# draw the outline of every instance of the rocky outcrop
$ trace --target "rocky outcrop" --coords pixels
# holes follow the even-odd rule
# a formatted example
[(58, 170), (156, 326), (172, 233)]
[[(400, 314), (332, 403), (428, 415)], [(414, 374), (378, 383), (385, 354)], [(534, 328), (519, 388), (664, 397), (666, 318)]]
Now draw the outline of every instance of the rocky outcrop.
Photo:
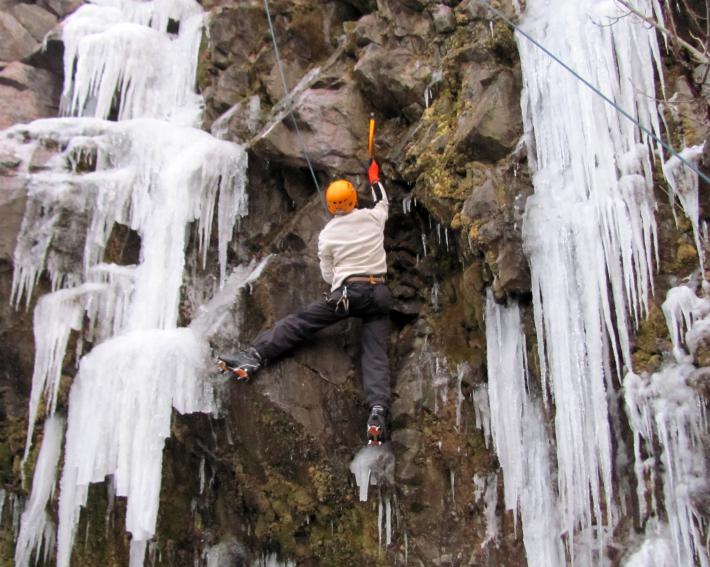
[[(269, 365), (250, 383), (235, 383), (218, 376), (207, 376), (221, 393), (222, 409), (220, 416), (175, 416), (171, 438), (165, 449), (158, 535), (151, 549), (156, 565), (194, 565), (210, 549), (236, 566), (267, 558), (289, 560), (301, 565), (522, 565), (525, 561), (520, 525), (501, 507), (491, 510), (482, 494), (504, 492), (498, 464), (477, 421), (475, 400), (487, 380), (484, 313), (485, 289), (491, 287), (497, 300), (520, 298), (529, 328), (530, 274), (522, 243), (525, 203), (532, 192), (519, 105), (521, 82), (514, 37), (506, 26), (490, 20), (485, 6), (475, 1), (388, 0), (310, 1), (275, 0), (270, 2), (288, 94), (284, 90), (261, 0), (210, 1), (197, 81), (205, 100), (204, 129), (249, 148), (249, 214), (239, 224), (229, 250), (229, 267), (269, 258), (259, 278), (241, 290), (210, 339), (215, 353), (242, 347), (278, 319), (323, 293), (315, 250), (318, 233), (326, 220), (320, 192), (334, 176), (347, 176), (358, 185), (365, 203), (367, 120), (372, 111), (377, 117), (376, 151), (391, 202), (386, 234), (389, 284), (395, 298), (389, 347), (394, 397), (392, 449), (396, 459), (395, 486), (371, 487), (369, 503), (359, 503), (348, 465), (361, 445), (366, 409), (360, 390), (358, 320), (344, 322), (320, 333), (315, 341)], [(6, 491), (26, 495), (19, 473), (33, 355), (30, 311), (13, 310), (7, 303), (12, 277), (12, 252), (27, 203), (16, 156), (0, 151), (0, 327), (7, 338), (0, 349), (0, 436), (0, 478)], [(58, 77), (49, 58), (37, 63), (37, 39), (51, 19), (65, 15), (75, 3), (51, 0), (6, 9), (0, 25), (15, 26), (5, 52), (18, 60), (0, 66), (0, 127), (57, 113)], [(633, 363), (640, 370), (657, 370), (669, 342), (659, 304), (671, 283), (697, 269), (690, 225), (676, 225), (665, 195), (658, 197), (660, 270), (655, 298), (632, 340)], [(129, 542), (122, 530), (125, 508), (96, 486), (78, 529), (87, 539), (75, 552), (75, 565), (126, 565)], [(188, 325), (217, 288), (216, 250), (210, 249), (205, 270), (190, 243), (179, 325)], [(65, 234), (51, 250), (70, 272), (81, 267), (78, 208), (67, 212)], [(697, 141), (707, 136), (707, 106), (695, 97), (681, 109), (676, 133)], [(139, 237), (123, 225), (115, 225), (106, 254), (109, 261), (132, 264), (138, 260)], [(377, 504), (389, 501), (393, 511), (391, 545), (380, 541)], [(39, 147), (31, 167), (39, 169), (54, 149)], [(687, 97), (696, 88), (681, 76), (674, 86)], [(503, 1), (500, 8), (515, 18), (514, 2)], [(70, 383), (76, 368), (67, 360), (64, 379)], [(11, 558), (10, 543), (0, 545), (0, 558)], [(530, 345), (529, 360), (535, 373), (535, 345)], [(710, 168), (710, 150), (706, 143), (704, 165)], [(38, 285), (46, 291), (50, 284), (45, 274)], [(704, 217), (709, 217), (707, 199), (701, 199)], [(9, 527), (7, 507), (0, 522)]]
[(28, 122), (34, 119), (58, 115), (58, 105), (60, 90), (56, 76), (45, 70), (21, 63), (16, 61), (6, 66), (0, 73), (0, 129), (6, 128), (14, 124)]

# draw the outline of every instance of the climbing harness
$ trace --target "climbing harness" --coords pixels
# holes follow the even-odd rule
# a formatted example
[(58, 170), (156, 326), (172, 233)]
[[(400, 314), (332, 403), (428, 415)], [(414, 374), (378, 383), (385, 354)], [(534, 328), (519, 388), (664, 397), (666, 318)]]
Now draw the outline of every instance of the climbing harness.
[[(328, 212), (324, 193), (321, 188), (311, 162), (307, 153), (301, 137), (301, 133), (294, 115), (292, 105), (289, 105), (289, 114), (296, 133), (296, 137), (298, 141), (299, 147), (306, 161), (318, 193), (325, 211)], [(268, 0), (264, 0), (264, 5), (273, 45), (277, 66), (284, 91), (286, 98), (289, 92), (278, 47), (269, 7)]]
[(589, 88), (622, 115), (634, 123), (638, 128), (657, 142), (670, 153), (681, 161), (683, 164), (694, 172), (706, 182), (710, 184), (710, 178), (682, 156), (671, 146), (661, 139), (603, 93), (540, 43), (524, 31), (506, 16), (494, 7), (486, 0), (475, 0), (473, 1), (485, 7), (527, 39)]

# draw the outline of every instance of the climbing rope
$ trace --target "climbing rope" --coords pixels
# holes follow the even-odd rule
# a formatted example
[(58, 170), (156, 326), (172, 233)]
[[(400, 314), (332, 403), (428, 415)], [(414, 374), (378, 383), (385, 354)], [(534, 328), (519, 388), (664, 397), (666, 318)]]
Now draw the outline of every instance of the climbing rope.
[(630, 114), (618, 105), (587, 80), (580, 75), (572, 68), (510, 20), (510, 19), (494, 7), (486, 0), (473, 0), (477, 3), (486, 7), (498, 17), (505, 22), (559, 64), (576, 78), (588, 87), (622, 115), (634, 123), (639, 129), (652, 138), (687, 167), (693, 171), (706, 182), (710, 184), (710, 177), (702, 172), (693, 164), (684, 158), (671, 146), (665, 142), (644, 126)]
[[(302, 140), (301, 133), (294, 115), (292, 104), (289, 104), (289, 112), (297, 137), (299, 147), (305, 159), (323, 206), (326, 213), (328, 214), (325, 196), (319, 184), (313, 167)], [(290, 94), (285, 77), (283, 67), (270, 12), (268, 0), (264, 0), (265, 10), (272, 40), (274, 48), (275, 57), (280, 77), (286, 98)]]

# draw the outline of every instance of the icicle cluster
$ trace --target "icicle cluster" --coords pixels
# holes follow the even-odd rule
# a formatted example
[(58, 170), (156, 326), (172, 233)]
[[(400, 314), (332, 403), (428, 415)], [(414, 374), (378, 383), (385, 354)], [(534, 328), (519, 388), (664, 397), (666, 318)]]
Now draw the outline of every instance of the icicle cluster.
[[(568, 535), (568, 552), (574, 557), (580, 552), (572, 544), (573, 535), (597, 527), (598, 550), (604, 548), (604, 527), (614, 525), (616, 515), (612, 484), (612, 451), (607, 394), (614, 376), (621, 376), (623, 366), (631, 367), (628, 326), (646, 313), (648, 296), (652, 289), (652, 270), (657, 243), (652, 186), (651, 145), (646, 135), (570, 73), (522, 36), (518, 36), (524, 86), (522, 106), (535, 194), (528, 200), (523, 236), (531, 267), (534, 308), (544, 394), (550, 391), (555, 404), (555, 441), (560, 530)], [(660, 131), (655, 107), (654, 66), (659, 60), (655, 31), (636, 18), (626, 16), (614, 2), (547, 0), (527, 1), (522, 27), (651, 131)], [(659, 11), (655, 0), (635, 0), (634, 5), (643, 12)]]
[(208, 345), (190, 329), (153, 329), (121, 335), (96, 347), (82, 360), (70, 394), (64, 465), (60, 489), (58, 545), (58, 565), (69, 565), (75, 527), (79, 517), (80, 507), (86, 504), (89, 484), (101, 481), (113, 474), (117, 495), (127, 497), (126, 528), (132, 535), (132, 546), (137, 548), (142, 560), (142, 548), (155, 531), (161, 479), (163, 444), (169, 435), (173, 407), (181, 413), (212, 412), (214, 408), (213, 396), (209, 384), (199, 378), (209, 355)]
[[(217, 139), (192, 127), (199, 123), (202, 102), (194, 88), (198, 49), (204, 12), (194, 0), (96, 0), (79, 8), (63, 25), (65, 66), (64, 111), (79, 117), (41, 120), (0, 132), (0, 143), (18, 157), (27, 180), (28, 201), (14, 257), (13, 304), (29, 306), (36, 282), (45, 271), (50, 275), (54, 292), (38, 300), (35, 315), (36, 354), (25, 457), (29, 454), (35, 422), (44, 395), (48, 416), (54, 414), (69, 334), (78, 333), (77, 359), (89, 345), (94, 348), (82, 358), (71, 389), (59, 507), (57, 566), (68, 567), (81, 506), (85, 505), (90, 483), (108, 480), (127, 501), (126, 529), (131, 533), (130, 565), (143, 565), (147, 543), (155, 531), (161, 479), (162, 452), (173, 412), (215, 412), (217, 408), (212, 389), (203, 376), (209, 353), (205, 336), (214, 326), (225, 304), (204, 307), (192, 328), (176, 328), (189, 224), (197, 223), (198, 247), (204, 268), (216, 215), (220, 286), (226, 279), (227, 247), (238, 219), (246, 214), (246, 153), (241, 146)], [(54, 546), (45, 532), (52, 527), (43, 514), (51, 495), (62, 430), (48, 418), (30, 500), (23, 516), (17, 564), (24, 564), (42, 541), (45, 555)], [(140, 238), (140, 262), (132, 267), (104, 263), (104, 251), (117, 222), (136, 232)], [(228, 281), (233, 293), (262, 270), (264, 263), (243, 269)], [(71, 249), (81, 251), (77, 258), (56, 244), (71, 225)]]
[[(36, 280), (44, 269), (48, 270), (56, 287), (86, 281), (101, 259), (114, 223), (122, 223), (137, 231), (142, 239), (142, 262), (135, 270), (135, 295), (145, 298), (151, 309), (130, 315), (131, 327), (174, 326), (177, 310), (177, 293), (183, 268), (186, 224), (199, 220), (199, 242), (204, 262), (211, 237), (212, 219), (217, 208), (219, 261), (222, 277), (226, 270), (226, 249), (237, 219), (247, 213), (247, 199), (245, 189), (246, 154), (242, 146), (214, 139), (205, 132), (149, 119), (135, 120), (116, 123), (90, 119), (48, 119), (12, 128), (4, 133), (8, 139), (35, 145), (57, 143), (63, 148), (53, 166), (29, 178), (28, 205), (16, 248), (12, 298), (16, 305), (24, 298), (28, 303)], [(84, 269), (68, 272), (49, 246), (67, 215), (84, 215), (90, 213), (84, 240)], [(95, 162), (95, 171), (81, 172), (73, 165), (87, 151)]]
[[(698, 506), (710, 489), (702, 441), (708, 426), (704, 404), (689, 382), (697, 369), (693, 364), (693, 356), (700, 341), (710, 338), (710, 300), (698, 298), (690, 287), (682, 286), (669, 290), (663, 308), (673, 345), (674, 360), (666, 362), (662, 369), (650, 375), (627, 374), (624, 380), (624, 393), (630, 425), (634, 435), (635, 472), (637, 479), (637, 495), (641, 517), (659, 518), (660, 509), (653, 490), (657, 480), (657, 469), (661, 470), (663, 490), (663, 505), (668, 523), (667, 530), (659, 520), (652, 523), (658, 528), (648, 535), (637, 555), (642, 553), (644, 547), (666, 548), (673, 558), (662, 565), (699, 565), (706, 567), (710, 562), (703, 536), (706, 520)], [(660, 446), (660, 455), (655, 451)]]
[[(141, 2), (130, 0), (99, 1), (81, 6), (62, 26), (62, 40), (64, 44), (64, 66), (66, 79), (63, 92), (63, 105), (65, 114), (105, 118), (115, 115), (120, 120), (142, 117), (154, 117), (189, 126), (196, 126), (200, 116), (201, 101), (192, 88), (197, 62), (195, 55), (201, 36), (203, 11), (194, 0)], [(179, 25), (177, 33), (168, 33), (171, 21)]]

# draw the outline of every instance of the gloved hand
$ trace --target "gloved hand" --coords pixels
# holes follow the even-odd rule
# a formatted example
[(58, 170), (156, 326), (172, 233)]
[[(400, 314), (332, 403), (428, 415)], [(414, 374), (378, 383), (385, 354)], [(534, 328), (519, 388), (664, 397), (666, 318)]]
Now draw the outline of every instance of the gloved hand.
[(379, 181), (380, 171), (379, 165), (373, 158), (370, 163), (368, 170), (368, 175), (370, 184), (373, 184)]

